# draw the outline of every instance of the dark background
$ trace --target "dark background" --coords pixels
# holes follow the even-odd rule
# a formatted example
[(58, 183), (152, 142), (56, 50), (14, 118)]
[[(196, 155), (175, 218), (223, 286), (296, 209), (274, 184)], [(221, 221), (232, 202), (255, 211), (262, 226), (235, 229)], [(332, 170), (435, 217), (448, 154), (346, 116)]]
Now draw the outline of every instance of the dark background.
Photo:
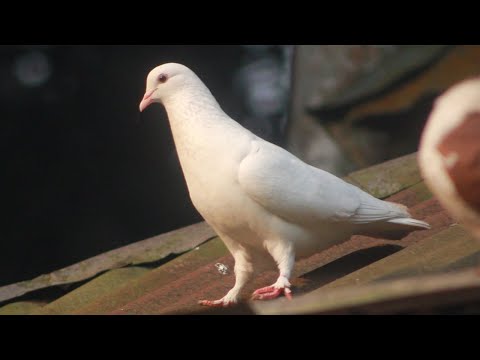
[(27, 279), (55, 270), (106, 251), (199, 221), (200, 217), (191, 204), (179, 165), (165, 112), (161, 106), (151, 106), (140, 117), (138, 106), (144, 92), (146, 75), (153, 67), (166, 62), (179, 62), (191, 67), (205, 82), (226, 112), (258, 134), (278, 143), (282, 142), (282, 128), (255, 121), (255, 116), (249, 116), (245, 100), (246, 86), (235, 82), (236, 71), (256, 57), (280, 58), (276, 47), (253, 50), (242, 46), (81, 45), (45, 46), (0, 46), (0, 96), (2, 187), (2, 230), (0, 244), (0, 285)]

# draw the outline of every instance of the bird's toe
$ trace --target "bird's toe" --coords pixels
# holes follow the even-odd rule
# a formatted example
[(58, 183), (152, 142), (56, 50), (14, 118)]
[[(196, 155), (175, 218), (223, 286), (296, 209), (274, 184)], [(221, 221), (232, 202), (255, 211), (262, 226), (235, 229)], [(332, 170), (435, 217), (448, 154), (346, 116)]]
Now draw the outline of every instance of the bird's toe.
[(235, 302), (231, 301), (229, 301), (222, 299), (218, 299), (220, 300), (200, 300), (198, 303), (199, 305), (213, 307), (227, 307), (235, 305)]
[(277, 298), (283, 294), (287, 299), (292, 300), (292, 292), (290, 288), (286, 287), (276, 287), (272, 285), (267, 287), (261, 288), (255, 291), (252, 295), (252, 300), (269, 300)]

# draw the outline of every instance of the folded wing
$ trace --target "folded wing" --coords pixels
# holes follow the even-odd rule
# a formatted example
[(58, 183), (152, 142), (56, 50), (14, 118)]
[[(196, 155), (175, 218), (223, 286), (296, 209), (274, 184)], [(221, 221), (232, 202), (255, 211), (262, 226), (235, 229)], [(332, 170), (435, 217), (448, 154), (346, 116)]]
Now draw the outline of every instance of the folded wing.
[(364, 224), (398, 218), (410, 217), (407, 211), (397, 205), (379, 200), (335, 176), (305, 163), (280, 147), (259, 139), (252, 141), (250, 153), (240, 162), (238, 177), (239, 184), (246, 194), (271, 213), (290, 222), (298, 224), (306, 224), (320, 222), (342, 221), (354, 224)]

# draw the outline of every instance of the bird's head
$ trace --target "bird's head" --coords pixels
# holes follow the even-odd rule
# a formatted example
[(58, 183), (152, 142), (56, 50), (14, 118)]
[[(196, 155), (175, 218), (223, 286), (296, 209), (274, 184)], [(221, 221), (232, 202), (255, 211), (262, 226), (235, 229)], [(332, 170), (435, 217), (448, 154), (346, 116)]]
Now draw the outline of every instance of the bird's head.
[(175, 63), (168, 63), (158, 66), (152, 70), (151, 70), (147, 77), (145, 94), (139, 106), (140, 112), (141, 112), (151, 104), (155, 102), (162, 103), (165, 98), (174, 94), (179, 90), (191, 79), (195, 78), (195, 74), (190, 69), (183, 65)]

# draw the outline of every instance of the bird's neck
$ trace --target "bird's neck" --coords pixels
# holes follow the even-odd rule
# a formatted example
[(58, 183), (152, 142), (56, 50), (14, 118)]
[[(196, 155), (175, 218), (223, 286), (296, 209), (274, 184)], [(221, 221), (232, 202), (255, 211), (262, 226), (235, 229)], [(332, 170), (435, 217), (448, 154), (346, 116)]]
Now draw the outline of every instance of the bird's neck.
[(173, 132), (178, 130), (187, 131), (193, 126), (194, 128), (214, 125), (218, 123), (218, 119), (226, 116), (217, 101), (206, 87), (203, 84), (191, 85), (164, 100), (164, 105), (166, 109)]
[(196, 166), (192, 163), (200, 163), (207, 160), (211, 160), (225, 151), (225, 140), (235, 138), (235, 134), (245, 132), (244, 128), (225, 114), (218, 103), (205, 85), (202, 83), (187, 87), (169, 98), (165, 99), (163, 103), (167, 112), (173, 136), (182, 167), (187, 166)]

